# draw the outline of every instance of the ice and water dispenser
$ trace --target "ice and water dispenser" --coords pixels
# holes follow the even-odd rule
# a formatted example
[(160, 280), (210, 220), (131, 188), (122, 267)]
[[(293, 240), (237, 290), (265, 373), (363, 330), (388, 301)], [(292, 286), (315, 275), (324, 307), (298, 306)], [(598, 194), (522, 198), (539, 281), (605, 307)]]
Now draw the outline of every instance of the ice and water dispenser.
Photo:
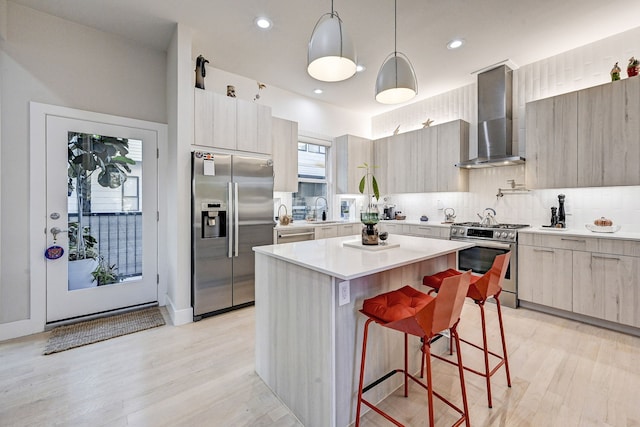
[(201, 203), (201, 220), (202, 238), (213, 238), (226, 237), (227, 211), (226, 203), (217, 200), (215, 201), (209, 201)]

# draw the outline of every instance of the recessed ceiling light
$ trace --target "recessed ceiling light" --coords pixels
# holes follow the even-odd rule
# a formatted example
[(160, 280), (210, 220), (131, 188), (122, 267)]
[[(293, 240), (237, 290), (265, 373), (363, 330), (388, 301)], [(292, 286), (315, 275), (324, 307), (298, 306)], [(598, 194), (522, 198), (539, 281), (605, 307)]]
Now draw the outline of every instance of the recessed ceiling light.
[(362, 65), (358, 64), (356, 67), (356, 72), (362, 72), (367, 69), (366, 68), (366, 67)]
[(263, 29), (267, 29), (271, 28), (272, 24), (271, 20), (265, 17), (260, 17), (256, 18), (255, 23), (259, 28)]
[(449, 41), (447, 44), (447, 48), (450, 49), (456, 49), (460, 47), (465, 43), (464, 39), (456, 39)]
[(323, 92), (323, 90), (318, 88), (314, 90), (314, 93), (317, 94), (322, 94)]

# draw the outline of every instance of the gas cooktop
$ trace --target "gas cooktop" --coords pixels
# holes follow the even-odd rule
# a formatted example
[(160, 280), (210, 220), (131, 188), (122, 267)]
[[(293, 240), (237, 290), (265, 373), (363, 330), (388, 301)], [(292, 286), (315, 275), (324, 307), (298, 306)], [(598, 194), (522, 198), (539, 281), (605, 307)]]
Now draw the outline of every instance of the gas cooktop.
[(518, 229), (527, 227), (530, 225), (522, 224), (494, 224), (492, 225), (482, 224), (478, 222), (464, 222), (460, 223), (455, 223), (451, 226), (458, 226), (472, 228), (480, 228), (501, 229)]

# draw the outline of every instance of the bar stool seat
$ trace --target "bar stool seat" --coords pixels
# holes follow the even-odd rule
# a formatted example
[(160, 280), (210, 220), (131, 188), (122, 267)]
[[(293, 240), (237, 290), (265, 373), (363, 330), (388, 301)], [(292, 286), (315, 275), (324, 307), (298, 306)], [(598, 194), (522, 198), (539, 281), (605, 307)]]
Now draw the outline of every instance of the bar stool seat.
[[(363, 303), (363, 308), (359, 311), (369, 318), (365, 321), (355, 426), (359, 426), (362, 403), (399, 427), (404, 425), (363, 397), (364, 393), (397, 373), (404, 373), (404, 396), (408, 397), (408, 379), (412, 380), (427, 390), (430, 427), (434, 425), (433, 395), (437, 397), (458, 413), (460, 417), (453, 425), (469, 424), (468, 417), (468, 408), (459, 340), (456, 329), (469, 284), (471, 272), (445, 279), (441, 286), (441, 291), (436, 298), (408, 286), (367, 299)], [(364, 380), (366, 353), (369, 326), (372, 322), (404, 333), (404, 369), (396, 369), (365, 387)], [(431, 367), (431, 340), (448, 328), (457, 346), (460, 385), (462, 394), (463, 408), (459, 408), (438, 393), (433, 391)], [(423, 338), (422, 350), (423, 354), (421, 372), (426, 358), (426, 384), (408, 372), (408, 334)]]
[[(509, 265), (511, 252), (495, 256), (491, 269), (481, 276), (472, 276), (467, 294), (480, 308), (483, 342), (482, 346), (470, 342), (462, 338), (459, 340), (483, 351), (485, 368), (484, 373), (465, 366), (464, 369), (486, 378), (488, 406), (492, 408), (491, 383), (491, 377), (504, 365), (508, 387), (511, 387), (511, 382), (500, 301), (499, 297), (502, 290), (502, 283)], [(489, 298), (494, 298), (496, 302), (502, 345), (502, 356), (488, 349), (487, 339), (486, 320), (484, 305)], [(448, 269), (430, 276), (423, 276), (423, 285), (433, 288), (428, 293), (438, 293), (443, 282), (448, 278), (463, 274), (455, 269)], [(498, 359), (497, 365), (491, 369), (489, 362), (489, 355)], [(450, 363), (456, 364), (449, 360), (445, 360)]]

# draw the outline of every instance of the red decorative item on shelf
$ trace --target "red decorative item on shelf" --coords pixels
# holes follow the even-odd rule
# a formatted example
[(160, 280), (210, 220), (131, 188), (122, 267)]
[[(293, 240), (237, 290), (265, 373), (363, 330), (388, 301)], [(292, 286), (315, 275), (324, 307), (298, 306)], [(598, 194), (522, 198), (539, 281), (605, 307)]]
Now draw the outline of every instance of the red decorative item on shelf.
[(628, 77), (632, 77), (638, 75), (640, 71), (640, 62), (639, 60), (634, 58), (634, 57), (629, 58), (629, 63), (627, 69), (627, 73)]

